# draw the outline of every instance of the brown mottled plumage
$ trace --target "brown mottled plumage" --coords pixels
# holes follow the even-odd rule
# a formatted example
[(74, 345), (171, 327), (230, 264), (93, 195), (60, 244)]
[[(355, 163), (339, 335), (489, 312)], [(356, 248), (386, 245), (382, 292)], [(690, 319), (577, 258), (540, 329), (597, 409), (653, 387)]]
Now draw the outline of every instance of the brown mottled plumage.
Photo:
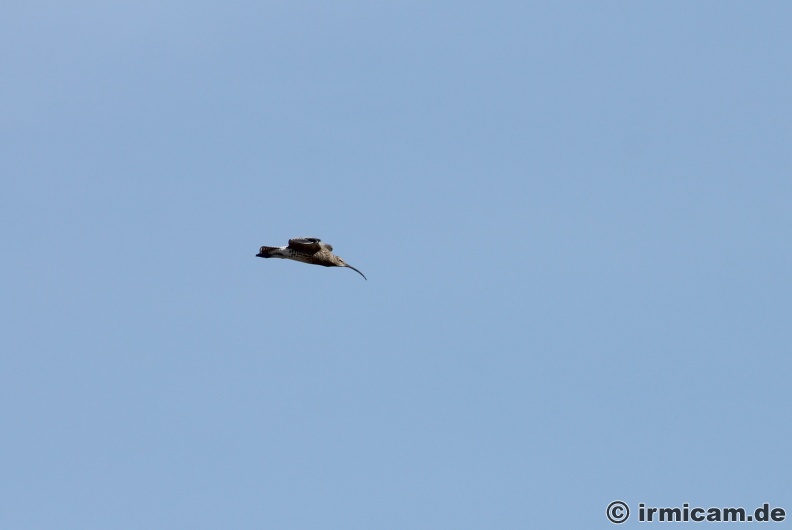
[(325, 266), (326, 267), (344, 267), (349, 268), (357, 272), (366, 279), (365, 275), (361, 272), (347, 263), (342, 259), (332, 253), (333, 247), (317, 238), (294, 238), (289, 240), (288, 246), (282, 247), (274, 247), (262, 246), (256, 257), (289, 259), (305, 263)]

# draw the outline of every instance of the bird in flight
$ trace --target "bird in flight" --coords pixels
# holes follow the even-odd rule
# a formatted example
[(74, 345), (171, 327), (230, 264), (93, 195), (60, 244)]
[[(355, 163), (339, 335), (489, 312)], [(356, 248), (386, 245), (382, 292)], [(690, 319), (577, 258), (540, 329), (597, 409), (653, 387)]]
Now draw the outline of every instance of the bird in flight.
[(305, 263), (325, 266), (326, 267), (345, 267), (354, 270), (366, 279), (365, 275), (357, 269), (348, 264), (342, 259), (332, 253), (333, 247), (317, 238), (294, 238), (289, 240), (288, 246), (276, 247), (262, 246), (256, 256), (263, 258), (273, 258), (289, 259)]

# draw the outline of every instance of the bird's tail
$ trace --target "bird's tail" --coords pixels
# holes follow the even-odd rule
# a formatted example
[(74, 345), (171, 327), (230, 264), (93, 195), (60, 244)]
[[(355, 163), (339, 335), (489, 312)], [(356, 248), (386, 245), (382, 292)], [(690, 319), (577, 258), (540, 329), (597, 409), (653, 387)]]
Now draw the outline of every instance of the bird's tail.
[(281, 250), (280, 248), (276, 247), (261, 246), (259, 252), (256, 256), (258, 257), (267, 258), (272, 257), (272, 252), (277, 250)]

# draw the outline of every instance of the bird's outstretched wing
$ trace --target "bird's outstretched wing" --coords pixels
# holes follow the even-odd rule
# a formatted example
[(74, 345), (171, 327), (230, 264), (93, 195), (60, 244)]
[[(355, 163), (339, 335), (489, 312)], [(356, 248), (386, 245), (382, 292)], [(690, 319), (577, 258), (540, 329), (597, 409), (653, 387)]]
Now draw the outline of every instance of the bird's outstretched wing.
[[(289, 248), (302, 253), (313, 254), (325, 247), (329, 247), (329, 245), (323, 244), (319, 238), (294, 238), (289, 240), (288, 247)], [(333, 250), (331, 246), (329, 250)]]

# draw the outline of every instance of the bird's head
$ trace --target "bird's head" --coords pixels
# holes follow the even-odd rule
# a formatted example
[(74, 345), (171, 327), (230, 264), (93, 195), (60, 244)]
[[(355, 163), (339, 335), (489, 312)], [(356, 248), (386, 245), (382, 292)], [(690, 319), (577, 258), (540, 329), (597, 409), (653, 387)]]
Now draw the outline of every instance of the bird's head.
[(367, 280), (366, 276), (360, 271), (354, 267), (348, 264), (343, 260), (339, 258), (338, 259), (338, 263), (336, 266), (344, 267), (349, 268), (353, 270), (362, 276)]

